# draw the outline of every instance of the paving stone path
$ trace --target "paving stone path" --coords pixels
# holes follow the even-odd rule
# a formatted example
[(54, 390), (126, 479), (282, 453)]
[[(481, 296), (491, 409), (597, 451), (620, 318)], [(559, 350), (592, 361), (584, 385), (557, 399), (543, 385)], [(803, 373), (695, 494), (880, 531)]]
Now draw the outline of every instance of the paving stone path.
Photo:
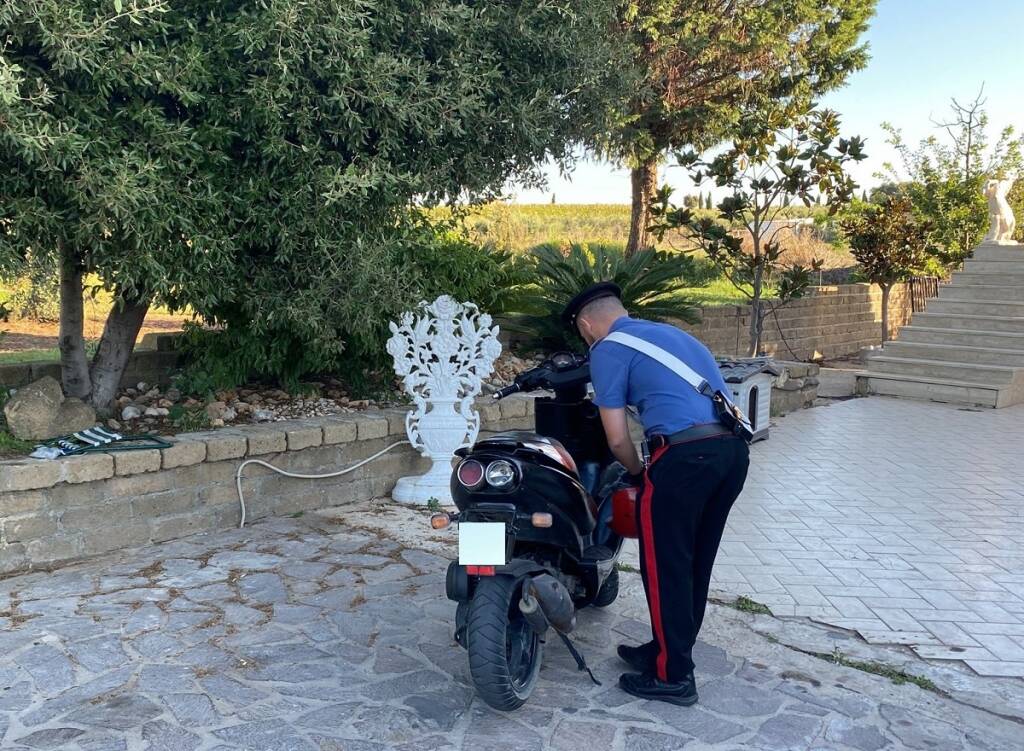
[(701, 704), (689, 709), (634, 700), (614, 686), (622, 667), (612, 652), (617, 641), (648, 636), (638, 576), (626, 574), (621, 599), (608, 610), (583, 612), (577, 638), (604, 686), (590, 685), (560, 646), (549, 643), (539, 688), (528, 706), (510, 715), (493, 712), (473, 696), (465, 653), (451, 641), (452, 606), (443, 596), (444, 557), (350, 528), (316, 514), (297, 519), (266, 519), (245, 529), (192, 537), (66, 568), (0, 580), (0, 748), (9, 749), (204, 751), (242, 749), (258, 751), (513, 750), (799, 749), (1019, 749), (1024, 725), (926, 691), (808, 657), (753, 633), (735, 610), (712, 608), (697, 654)]
[(715, 590), (751, 596), (782, 616), (801, 616), (855, 631), (871, 643), (908, 645), (926, 659), (962, 660), (980, 675), (1024, 677), (1024, 406), (999, 410), (966, 410), (947, 405), (874, 397), (791, 414), (772, 428), (770, 440), (755, 445), (749, 481), (732, 514), (712, 581)]

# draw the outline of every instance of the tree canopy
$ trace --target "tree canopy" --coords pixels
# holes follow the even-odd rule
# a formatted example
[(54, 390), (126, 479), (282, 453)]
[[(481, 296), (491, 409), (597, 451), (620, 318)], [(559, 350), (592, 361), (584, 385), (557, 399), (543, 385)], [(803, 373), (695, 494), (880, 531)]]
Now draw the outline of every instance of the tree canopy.
[(866, 46), (858, 42), (874, 9), (876, 0), (633, 0), (623, 3), (619, 30), (626, 52), (630, 56), (636, 82), (621, 106), (621, 126), (611, 132), (604, 149), (610, 156), (633, 167), (633, 222), (628, 250), (633, 251), (645, 242), (651, 200), (657, 187), (657, 166), (666, 151), (688, 147), (701, 151), (733, 136), (742, 114), (764, 106), (796, 116), (806, 110), (816, 96), (840, 86), (852, 72), (866, 65)]
[[(0, 264), (10, 269), (30, 254), (50, 254), (63, 269), (62, 350), (66, 389), (103, 406), (109, 401), (148, 305), (189, 306), (211, 323), (227, 323), (250, 344), (263, 343), (253, 365), (327, 366), (372, 337), (388, 314), (415, 299), (417, 281), (397, 271), (409, 249), (434, 240), (421, 207), (442, 201), (492, 197), (510, 178), (536, 183), (543, 159), (569, 160), (573, 145), (602, 129), (611, 76), (606, 28), (612, 17), (609, 3), (530, 0), (515, 4), (436, 0), (273, 0), (263, 3), (214, 0), (10, 0), (0, 7), (0, 190)], [(82, 278), (95, 272), (118, 300), (94, 362), (87, 364), (80, 326)]]

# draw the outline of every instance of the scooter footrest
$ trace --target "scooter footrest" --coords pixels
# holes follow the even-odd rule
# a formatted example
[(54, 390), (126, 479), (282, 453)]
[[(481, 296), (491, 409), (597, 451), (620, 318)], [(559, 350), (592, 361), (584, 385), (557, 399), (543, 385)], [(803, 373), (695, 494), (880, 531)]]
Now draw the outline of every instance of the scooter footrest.
[(584, 560), (597, 561), (608, 560), (614, 556), (614, 552), (610, 549), (602, 545), (593, 545), (585, 549), (583, 556)]

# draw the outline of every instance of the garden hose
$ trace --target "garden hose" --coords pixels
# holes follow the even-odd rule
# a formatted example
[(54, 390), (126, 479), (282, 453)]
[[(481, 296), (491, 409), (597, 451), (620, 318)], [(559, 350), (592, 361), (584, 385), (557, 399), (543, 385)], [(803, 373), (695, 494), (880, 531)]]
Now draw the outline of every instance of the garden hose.
[(260, 465), (280, 475), (300, 479), (326, 479), (341, 476), (353, 471), (375, 460), (396, 447), (410, 443), (407, 439), (391, 444), (382, 450), (346, 469), (329, 473), (315, 474), (305, 474), (288, 471), (280, 468), (260, 459), (247, 459), (240, 464), (236, 474), (236, 486), (240, 508), (240, 521), (239, 528), (243, 528), (246, 521), (246, 509), (242, 487), (242, 474), (245, 467), (251, 464)]

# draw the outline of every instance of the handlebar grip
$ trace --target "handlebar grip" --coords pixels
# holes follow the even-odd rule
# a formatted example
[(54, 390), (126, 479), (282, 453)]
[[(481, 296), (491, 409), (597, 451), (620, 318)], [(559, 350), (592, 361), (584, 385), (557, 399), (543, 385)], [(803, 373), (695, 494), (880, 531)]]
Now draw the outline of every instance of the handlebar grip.
[(501, 389), (494, 393), (493, 397), (496, 401), (518, 392), (522, 388), (516, 383), (514, 383)]

